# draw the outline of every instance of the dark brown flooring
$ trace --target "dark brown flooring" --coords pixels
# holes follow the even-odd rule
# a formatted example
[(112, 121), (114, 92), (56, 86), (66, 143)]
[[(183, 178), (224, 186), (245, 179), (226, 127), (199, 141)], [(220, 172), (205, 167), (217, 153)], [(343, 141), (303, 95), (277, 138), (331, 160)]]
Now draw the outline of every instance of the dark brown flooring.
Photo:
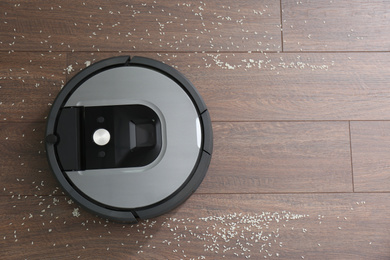
[[(192, 1), (177, 2), (156, 0), (132, 1), (19, 1), (5, 0), (0, 3), (0, 259), (261, 259), (390, 259), (390, 2), (377, 0), (371, 1), (306, 0)], [(43, 142), (46, 116), (54, 99), (64, 84), (81, 69), (98, 60), (117, 55), (138, 55), (160, 60), (178, 69), (196, 86), (209, 108), (214, 130), (214, 152), (210, 168), (202, 184), (191, 198), (171, 213), (133, 225), (107, 222), (91, 214), (72, 202), (59, 188), (47, 164)]]

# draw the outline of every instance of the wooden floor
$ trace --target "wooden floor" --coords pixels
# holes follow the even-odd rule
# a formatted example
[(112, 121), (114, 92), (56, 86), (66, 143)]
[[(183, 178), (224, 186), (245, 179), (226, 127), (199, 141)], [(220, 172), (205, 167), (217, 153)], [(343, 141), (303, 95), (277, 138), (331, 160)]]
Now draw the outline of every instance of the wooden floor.
[[(23, 1), (1, 0), (0, 8), (0, 259), (290, 259), (390, 259), (390, 1), (316, 0), (179, 1), (145, 0), (48, 1), (38, 0)], [(124, 54), (145, 56), (160, 60), (178, 69), (196, 86), (209, 108), (214, 130), (214, 153), (207, 176), (195, 194), (181, 206), (168, 214), (132, 225), (108, 222), (91, 214), (71, 201), (59, 188), (48, 166), (43, 143), (46, 117), (57, 94), (68, 79), (90, 64), (105, 58)]]

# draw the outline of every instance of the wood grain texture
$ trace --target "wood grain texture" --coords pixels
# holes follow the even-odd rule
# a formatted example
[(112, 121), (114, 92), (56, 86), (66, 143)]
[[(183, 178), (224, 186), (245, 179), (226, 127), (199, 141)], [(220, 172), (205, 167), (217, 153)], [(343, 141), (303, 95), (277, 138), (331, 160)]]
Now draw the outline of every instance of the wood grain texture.
[(57, 188), (57, 183), (53, 175), (50, 170), (47, 162), (45, 150), (43, 142), (44, 138), (45, 124), (41, 123), (8, 123), (0, 122), (0, 149), (3, 153), (0, 157), (0, 195), (16, 194), (29, 195), (48, 195), (53, 193)]
[[(385, 1), (292, 1), (288, 0), (204, 1), (164, 2), (160, 0), (112, 1), (19, 1), (5, 0), (0, 3), (0, 259), (237, 259), (389, 259), (390, 196), (388, 166), (389, 156), (390, 100), (389, 3)], [(60, 89), (76, 72), (101, 59), (120, 55), (137, 55), (157, 59), (179, 70), (196, 86), (208, 106), (214, 130), (214, 152), (209, 171), (199, 189), (180, 207), (162, 216), (133, 225), (109, 222), (92, 215), (69, 199), (59, 187), (48, 166), (43, 145), (46, 116)]]
[(68, 1), (61, 1), (57, 0), (48, 2), (39, 0), (18, 2), (8, 0), (0, 2), (0, 50), (39, 50), (84, 51), (96, 50), (107, 51), (112, 50), (173, 51), (199, 51), (210, 50), (232, 51), (281, 50), (280, 15), (280, 1), (265, 0), (261, 1), (253, 0), (242, 2), (209, 1), (205, 2), (199, 1), (172, 2), (148, 0), (127, 1), (117, 0), (108, 2), (100, 0), (92, 2)]
[(213, 123), (214, 135), (214, 151), (211, 166), (198, 192), (215, 193), (244, 193), (289, 192), (334, 192), (341, 191), (348, 192), (352, 191), (351, 178), (351, 168), (348, 127), (348, 122), (291, 122), (283, 123), (279, 122), (241, 123)]
[(390, 122), (386, 121), (380, 122), (351, 122), (351, 133), (354, 183), (355, 191), (366, 192), (390, 191)]
[(65, 82), (66, 55), (58, 53), (31, 53), (27, 52), (9, 53), (0, 52), (0, 121), (5, 122), (32, 122), (39, 121), (43, 122), (48, 114), (51, 104)]
[(244, 259), (261, 259), (265, 258), (294, 259), (388, 259), (388, 245), (390, 241), (388, 234), (390, 222), (389, 213), (390, 194), (326, 194), (284, 195), (201, 195), (194, 195), (183, 205), (165, 216), (133, 225), (106, 222), (89, 214), (63, 196), (41, 197), (28, 196), (0, 197), (0, 258), (5, 259), (60, 259), (64, 258), (73, 259), (95, 256), (99, 258), (122, 259), (126, 258), (143, 259), (231, 259), (235, 258)]
[(390, 29), (389, 25), (390, 9), (390, 2), (380, 0), (368, 1), (331, 1), (327, 0), (309, 1), (282, 0), (283, 16), (283, 43), (284, 51), (390, 51)]
[(390, 53), (358, 53), (288, 54), (284, 53), (278, 54), (233, 54), (141, 53), (123, 53), (70, 53), (69, 64), (76, 70), (68, 76), (73, 76), (75, 72), (85, 67), (85, 62), (92, 62), (112, 56), (128, 54), (145, 56), (163, 61), (179, 70), (196, 86), (206, 103), (213, 121), (302, 120), (390, 120), (390, 90), (387, 85), (390, 80)]

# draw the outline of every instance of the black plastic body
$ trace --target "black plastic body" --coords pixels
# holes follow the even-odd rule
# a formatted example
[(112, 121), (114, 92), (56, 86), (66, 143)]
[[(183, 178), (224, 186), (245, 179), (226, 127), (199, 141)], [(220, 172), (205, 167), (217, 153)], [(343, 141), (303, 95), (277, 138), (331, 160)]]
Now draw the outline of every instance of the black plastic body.
[[(107, 59), (96, 63), (88, 67), (80, 72), (67, 83), (58, 95), (53, 104), (47, 120), (46, 135), (45, 142), (48, 160), (52, 171), (64, 190), (77, 202), (87, 209), (105, 218), (116, 221), (125, 222), (136, 222), (137, 218), (144, 219), (155, 217), (168, 212), (182, 203), (196, 190), (202, 181), (210, 164), (213, 144), (213, 138), (211, 120), (205, 104), (197, 90), (181, 73), (169, 66), (155, 60), (139, 57), (120, 56)], [(65, 148), (65, 153), (57, 151), (61, 141), (60, 133), (63, 122), (60, 118), (64, 105), (72, 93), (76, 89), (89, 78), (104, 70), (122, 66), (140, 66), (155, 70), (171, 78), (184, 89), (191, 99), (199, 115), (202, 131), (203, 140), (197, 162), (188, 178), (172, 195), (152, 205), (141, 208), (132, 208), (126, 209), (111, 207), (106, 205), (102, 205), (84, 196), (66, 177), (64, 173), (64, 168), (59, 161), (67, 165), (65, 168), (73, 169), (87, 167), (87, 162), (84, 166), (82, 162), (74, 159), (81, 154), (86, 147), (71, 145)], [(158, 144), (158, 121), (147, 121), (128, 120), (124, 120), (128, 126), (129, 130), (139, 127), (140, 134), (156, 129), (156, 138), (145, 137), (145, 138), (140, 137), (139, 143), (134, 144), (134, 137), (129, 136), (129, 146), (133, 149), (148, 149)], [(75, 127), (80, 127), (81, 122), (77, 110), (67, 112), (67, 120)], [(80, 132), (74, 131), (66, 138), (76, 138), (78, 141), (82, 139)], [(100, 124), (104, 123), (106, 118), (103, 116), (94, 116), (95, 120), (94, 124)], [(77, 151), (69, 160), (61, 158), (70, 151)], [(119, 161), (119, 167), (128, 166)], [(124, 154), (123, 162), (127, 160)], [(70, 119), (73, 115), (76, 119)], [(100, 117), (104, 117), (103, 121)]]
[(79, 170), (82, 168), (80, 131), (78, 130), (81, 128), (80, 121), (80, 109), (76, 108), (70, 108), (66, 109), (63, 109), (59, 114), (57, 129), (55, 136), (57, 136), (57, 143), (56, 148), (59, 162), (63, 170)]

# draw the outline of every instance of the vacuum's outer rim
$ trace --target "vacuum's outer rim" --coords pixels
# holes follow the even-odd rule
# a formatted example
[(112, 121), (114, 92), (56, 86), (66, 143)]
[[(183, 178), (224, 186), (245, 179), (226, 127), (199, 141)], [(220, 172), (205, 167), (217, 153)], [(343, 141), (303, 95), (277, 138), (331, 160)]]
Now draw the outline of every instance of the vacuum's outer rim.
[[(46, 141), (45, 143), (49, 164), (56, 178), (63, 188), (70, 196), (74, 200), (87, 209), (99, 215), (104, 218), (122, 222), (136, 222), (138, 218), (144, 219), (158, 216), (171, 210), (185, 201), (198, 187), (202, 181), (207, 171), (211, 158), (213, 143), (211, 119), (204, 102), (197, 90), (186, 77), (178, 71), (168, 65), (152, 59), (136, 56), (130, 59), (130, 56), (119, 56), (106, 59), (93, 64), (81, 71), (72, 78), (68, 82), (59, 93), (52, 106), (47, 120), (46, 131)], [(55, 132), (56, 120), (60, 109), (74, 90), (89, 78), (102, 71), (112, 68), (131, 65), (147, 67), (158, 71), (165, 74), (177, 82), (185, 90), (197, 109), (202, 126), (202, 146), (197, 163), (187, 180), (175, 193), (159, 202), (144, 208), (136, 209), (118, 210), (101, 206), (94, 203), (86, 198), (78, 192), (64, 175), (58, 164), (54, 147), (56, 138), (52, 138)]]
[[(50, 111), (47, 119), (46, 136), (54, 133), (54, 129), (56, 121), (56, 118), (60, 108), (62, 107), (67, 98), (71, 93), (74, 90), (86, 80), (96, 74), (100, 71), (108, 69), (114, 67), (123, 66), (129, 62), (131, 56), (119, 56), (117, 57), (109, 58), (98, 62), (91, 65), (77, 73), (74, 77), (72, 77), (62, 89), (54, 101)], [(51, 131), (49, 134), (47, 131)]]

